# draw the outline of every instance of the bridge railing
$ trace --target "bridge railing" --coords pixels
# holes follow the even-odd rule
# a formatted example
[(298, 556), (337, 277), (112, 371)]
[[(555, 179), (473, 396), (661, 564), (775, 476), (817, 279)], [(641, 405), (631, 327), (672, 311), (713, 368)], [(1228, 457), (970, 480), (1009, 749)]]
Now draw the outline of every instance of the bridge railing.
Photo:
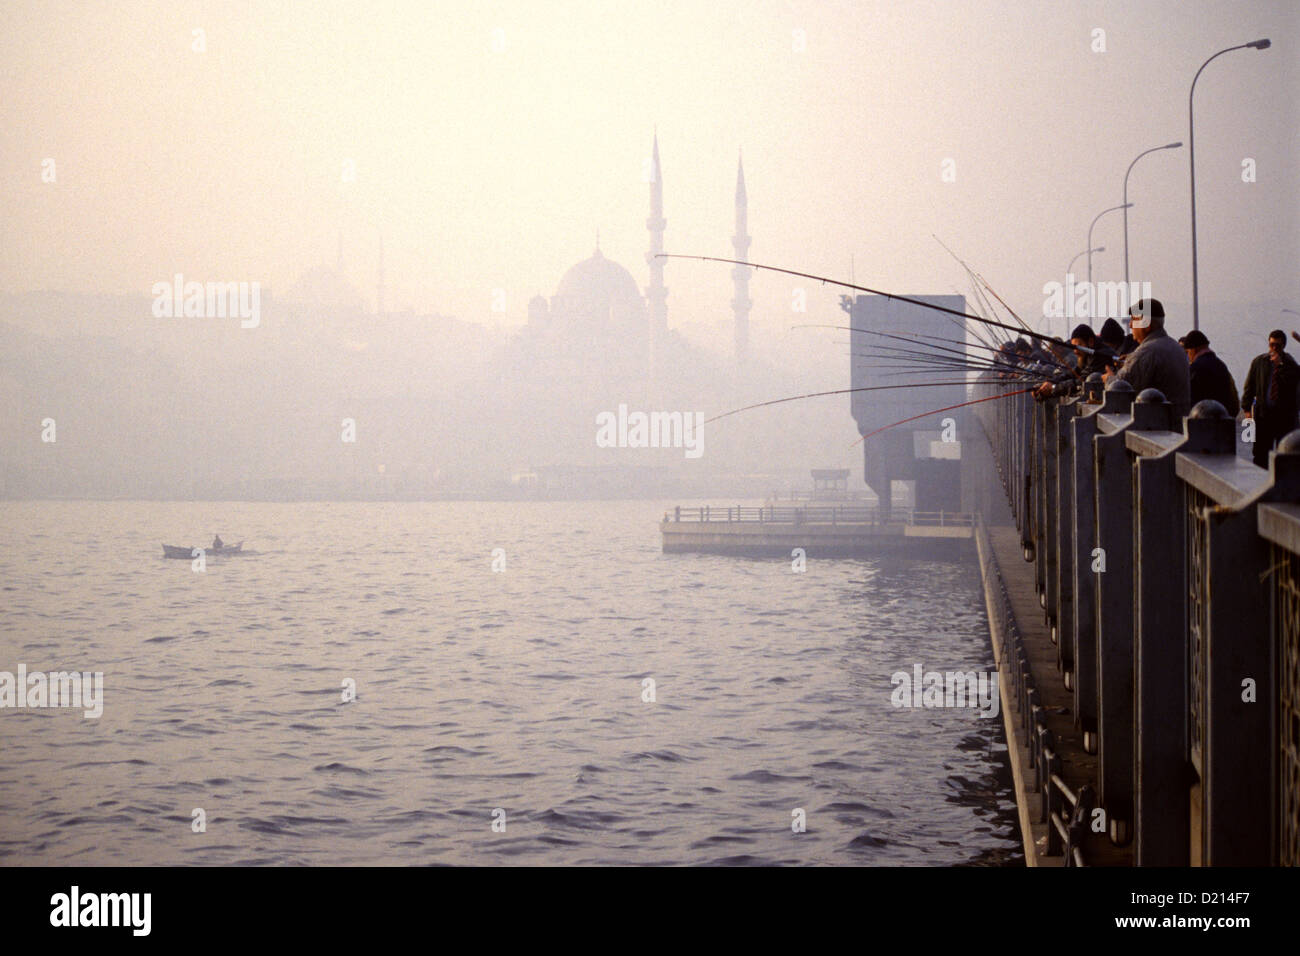
[(1008, 682), (1008, 698), (1023, 737), (1027, 742), (1029, 769), (1034, 772), (1035, 790), (1042, 796), (1034, 822), (1046, 823), (1049, 855), (1064, 854), (1066, 866), (1086, 866), (1083, 850), (1091, 810), (1096, 806), (1095, 787), (1086, 784), (1074, 792), (1061, 776), (1061, 762), (1054, 737), (1047, 724), (1047, 714), (1029, 664), (1029, 656), (993, 551), (989, 545), (986, 527), (976, 517), (975, 536), (981, 540), (977, 551), (984, 565), (982, 569), (985, 580), (995, 583), (987, 604), (999, 672)]
[[(1266, 471), (1236, 456), (1236, 425), (1216, 403), (1202, 403), (1184, 420), (1152, 389), (1136, 397), (1126, 383), (1116, 382), (1099, 403), (1016, 395), (976, 406), (1020, 536), (1023, 557), (1031, 562), (1045, 622), (1056, 645), (1059, 677), (1073, 694), (1075, 723), (1086, 751), (1099, 755), (1094, 783), (1111, 842), (1122, 845), (1134, 840), (1138, 865), (1245, 865), (1300, 864), (1300, 433), (1283, 440)], [(1011, 388), (988, 377), (977, 388), (983, 398)]]

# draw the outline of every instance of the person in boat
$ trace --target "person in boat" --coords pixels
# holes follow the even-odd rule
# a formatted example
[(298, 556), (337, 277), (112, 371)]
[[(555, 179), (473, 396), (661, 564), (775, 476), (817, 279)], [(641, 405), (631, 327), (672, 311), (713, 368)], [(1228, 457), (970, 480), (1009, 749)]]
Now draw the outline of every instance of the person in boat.
[(220, 550), (224, 545), (219, 535), (215, 535), (212, 550)]

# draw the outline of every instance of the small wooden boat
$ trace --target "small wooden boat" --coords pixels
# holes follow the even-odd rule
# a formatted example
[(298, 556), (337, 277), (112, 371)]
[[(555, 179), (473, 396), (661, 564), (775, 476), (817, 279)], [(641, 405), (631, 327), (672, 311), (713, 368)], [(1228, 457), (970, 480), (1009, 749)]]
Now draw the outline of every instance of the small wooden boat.
[[(175, 559), (191, 559), (195, 557), (195, 548), (168, 545), (163, 544), (164, 558)], [(234, 545), (225, 545), (219, 549), (207, 548), (203, 549), (205, 556), (222, 556), (240, 553), (243, 542), (242, 540)]]

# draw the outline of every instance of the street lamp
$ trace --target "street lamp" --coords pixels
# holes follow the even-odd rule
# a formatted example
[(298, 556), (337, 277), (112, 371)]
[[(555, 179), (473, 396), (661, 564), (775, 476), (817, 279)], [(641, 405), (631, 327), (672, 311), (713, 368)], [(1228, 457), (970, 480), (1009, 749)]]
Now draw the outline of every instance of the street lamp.
[(1182, 147), (1182, 142), (1176, 142), (1149, 149), (1139, 154), (1130, 164), (1125, 174), (1123, 200), (1126, 205), (1123, 218), (1124, 224), (1124, 265), (1125, 285), (1126, 289), (1130, 288), (1129, 259), (1127, 197), (1127, 191), (1129, 176), (1134, 166), (1143, 157), (1153, 152), (1168, 149), (1173, 149)]
[(1072, 267), (1079, 257), (1087, 254), (1105, 252), (1105, 247), (1097, 247), (1095, 248), (1087, 249), (1079, 253), (1072, 259), (1067, 267), (1066, 273), (1067, 277), (1071, 274)]
[(1247, 48), (1262, 50), (1269, 48), (1271, 41), (1266, 38), (1224, 49), (1215, 54), (1205, 61), (1195, 75), (1189, 92), (1189, 156), (1191, 175), (1192, 253), (1192, 281), (1193, 329), (1199, 329), (1199, 307), (1197, 261), (1195, 172), (1194, 153), (1194, 92), (1196, 83), (1201, 73), (1210, 62), (1225, 53)]
[(1088, 259), (1088, 281), (1090, 289), (1090, 296), (1094, 294), (1091, 289), (1092, 283), (1092, 259), (1091, 255), (1092, 239), (1092, 232), (1098, 220), (1108, 213), (1117, 210), (1130, 208), (1133, 204), (1125, 202), (1123, 205), (1114, 206), (1104, 210), (1096, 216), (1090, 225), (1088, 232), (1088, 246), (1089, 250)]
[[(1105, 247), (1100, 247), (1086, 249), (1075, 255), (1070, 261), (1065, 271), (1066, 281), (1066, 294), (1068, 297), (1065, 313), (1067, 317), (1072, 314), (1073, 290), (1071, 284), (1072, 269), (1074, 264), (1078, 258), (1086, 254), (1090, 256), (1093, 253), (1100, 253), (1105, 251)], [(1091, 303), (1091, 292), (1089, 292), (1090, 300)]]

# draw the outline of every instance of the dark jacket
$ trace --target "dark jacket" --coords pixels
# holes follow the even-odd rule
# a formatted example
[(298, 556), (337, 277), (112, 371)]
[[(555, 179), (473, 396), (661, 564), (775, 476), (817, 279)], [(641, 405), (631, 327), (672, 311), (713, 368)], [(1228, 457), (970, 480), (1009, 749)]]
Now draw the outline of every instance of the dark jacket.
[(1148, 388), (1158, 389), (1173, 406), (1180, 417), (1189, 415), (1191, 400), (1189, 363), (1182, 348), (1163, 328), (1152, 328), (1136, 350), (1129, 355), (1117, 377), (1126, 381), (1139, 393)]
[(1198, 356), (1189, 366), (1190, 379), (1191, 401), (1193, 406), (1203, 400), (1212, 400), (1220, 402), (1232, 417), (1236, 417), (1239, 410), (1238, 398), (1235, 383), (1227, 366), (1213, 351), (1207, 350)]
[(1280, 378), (1278, 387), (1279, 397), (1276, 405), (1269, 407), (1268, 402), (1269, 387), (1273, 369), (1268, 353), (1259, 355), (1251, 362), (1242, 396), (1241, 407), (1247, 411), (1254, 411), (1256, 418), (1289, 430), (1294, 423), (1297, 411), (1296, 390), (1300, 380), (1300, 367), (1290, 355), (1283, 351), (1282, 360), (1276, 371)]
[(1081, 367), (1081, 374), (1085, 377), (1094, 372), (1105, 374), (1109, 367), (1115, 363), (1116, 353), (1106, 344), (1097, 339), (1093, 346), (1093, 354), (1084, 356), (1085, 360)]

